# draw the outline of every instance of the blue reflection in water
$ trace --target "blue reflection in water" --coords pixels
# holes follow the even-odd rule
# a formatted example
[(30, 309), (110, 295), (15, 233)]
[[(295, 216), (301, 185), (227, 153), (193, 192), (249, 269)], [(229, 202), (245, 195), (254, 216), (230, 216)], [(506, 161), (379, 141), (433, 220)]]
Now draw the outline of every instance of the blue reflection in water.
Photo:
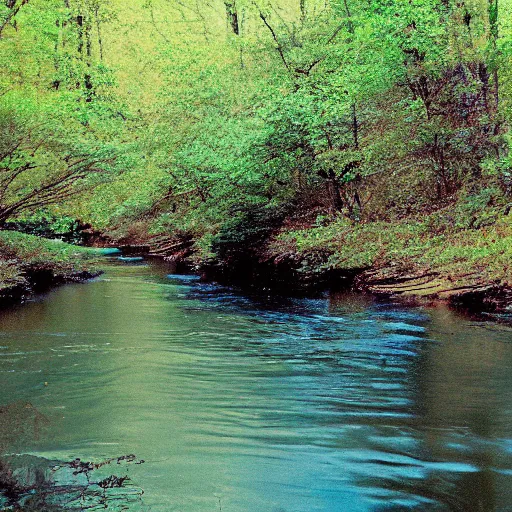
[[(502, 333), (512, 342), (511, 330), (492, 331), (488, 339), (482, 336), (482, 326), (457, 325), (462, 319), (444, 309), (441, 328), (450, 327), (455, 331), (428, 338), (437, 312), (426, 313), (418, 309), (404, 309), (394, 304), (367, 304), (361, 297), (346, 295), (339, 300), (278, 298), (274, 296), (242, 295), (228, 288), (201, 284), (190, 289), (185, 299), (199, 302), (184, 308), (199, 311), (212, 311), (248, 317), (255, 326), (244, 333), (248, 346), (258, 346), (257, 356), (287, 363), (287, 379), (294, 379), (294, 399), (308, 404), (311, 414), (301, 416), (301, 427), (310, 427), (315, 435), (307, 440), (311, 445), (337, 449), (330, 454), (343, 460), (341, 465), (363, 490), (371, 509), (408, 510), (512, 510), (510, 484), (502, 475), (511, 474), (500, 465), (510, 466), (510, 453), (505, 453), (502, 439), (482, 441), (478, 430), (501, 430), (503, 423), (491, 412), (497, 399), (488, 383), (494, 382), (493, 367), (487, 367), (486, 359), (496, 364), (496, 343), (503, 342)], [(468, 364), (463, 349), (472, 351), (483, 342), (488, 342), (488, 358)], [(511, 379), (500, 368), (499, 386), (512, 384)], [(512, 395), (505, 390), (506, 405), (510, 408)], [(511, 352), (507, 350), (505, 364), (510, 362)], [(266, 416), (271, 423), (275, 416), (269, 411)], [(297, 424), (297, 415), (290, 417), (290, 423)], [(502, 434), (509, 436), (511, 431), (507, 426)], [(357, 507), (356, 501), (344, 506)], [(472, 387), (480, 389), (473, 395)]]

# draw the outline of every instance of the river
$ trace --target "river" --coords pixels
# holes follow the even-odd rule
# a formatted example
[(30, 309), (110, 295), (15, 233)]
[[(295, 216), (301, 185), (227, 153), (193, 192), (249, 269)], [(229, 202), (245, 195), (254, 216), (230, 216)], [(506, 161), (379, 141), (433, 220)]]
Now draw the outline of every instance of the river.
[(485, 512), (512, 510), (512, 330), (505, 325), (474, 321), (443, 308), (410, 308), (350, 294), (332, 294), (317, 298), (288, 298), (246, 294), (189, 276), (169, 275), (170, 269), (160, 264), (122, 264), (111, 261), (104, 276), (85, 284), (63, 286), (31, 302), (0, 313), (0, 404), (30, 402), (48, 421), (41, 434), (27, 440), (20, 435), (15, 451), (58, 460), (96, 460), (132, 453), (146, 462), (129, 467), (131, 480), (144, 490), (143, 500), (129, 510), (197, 512), (324, 512), (404, 510)]

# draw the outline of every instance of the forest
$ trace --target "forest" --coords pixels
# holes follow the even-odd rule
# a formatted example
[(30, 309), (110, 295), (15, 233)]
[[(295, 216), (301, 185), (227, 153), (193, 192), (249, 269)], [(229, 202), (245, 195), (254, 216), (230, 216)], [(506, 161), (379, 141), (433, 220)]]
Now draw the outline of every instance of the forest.
[(223, 274), (253, 279), (255, 275), (273, 275), (271, 280), (316, 283), (357, 275), (362, 289), (388, 293), (408, 275), (408, 294), (451, 294), (452, 289), (506, 289), (512, 277), (509, 264), (512, 253), (512, 167), (509, 126), (512, 115), (512, 3), (508, 0), (253, 0), (4, 0), (0, 6), (0, 221), (3, 226), (4, 284), (15, 281), (14, 260), (50, 258), (30, 247), (34, 240), (10, 233), (13, 228), (26, 233), (68, 234), (82, 225), (104, 242), (149, 246), (150, 253)]
[(137, 512), (389, 512), (418, 511), (504, 512), (512, 510), (512, 0), (0, 0), (0, 512), (132, 511)]

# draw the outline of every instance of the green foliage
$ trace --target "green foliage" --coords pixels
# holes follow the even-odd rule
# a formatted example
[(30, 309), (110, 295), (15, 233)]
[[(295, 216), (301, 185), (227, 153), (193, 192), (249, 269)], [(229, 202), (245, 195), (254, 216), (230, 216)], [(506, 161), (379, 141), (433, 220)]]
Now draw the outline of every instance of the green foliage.
[[(323, 250), (358, 267), (379, 261), (382, 243), (389, 257), (397, 252), (417, 257), (430, 250), (429, 229), (441, 237), (447, 232), (476, 231), (500, 221), (512, 190), (509, 125), (512, 118), (512, 6), (505, 1), (498, 12), (488, 2), (444, 0), (328, 1), (291, 2), (287, 0), (227, 3), (222, 1), (128, 0), (20, 0), (0, 5), (0, 220), (33, 214), (43, 206), (57, 218), (77, 218), (120, 235), (139, 232), (192, 235), (202, 254), (217, 253), (221, 258), (258, 244), (278, 226), (285, 214), (312, 227), (295, 239), (301, 253), (315, 246), (315, 262), (324, 262)], [(369, 246), (348, 255), (334, 242), (341, 232), (348, 247), (358, 246), (352, 237), (360, 237)], [(390, 239), (376, 234), (386, 220), (400, 226)], [(404, 218), (427, 219), (407, 227)]]
[(482, 280), (510, 283), (510, 258), (512, 254), (512, 223), (508, 217), (502, 217), (485, 228), (478, 229), (460, 225), (458, 229), (447, 226), (451, 212), (435, 213), (422, 220), (414, 219), (392, 223), (374, 222), (363, 225), (354, 225), (343, 218), (327, 226), (284, 232), (274, 238), (269, 250), (271, 254), (280, 255), (285, 248), (302, 261), (302, 269), (309, 273), (312, 267), (318, 272), (337, 270), (347, 271), (359, 268), (387, 268), (391, 267), (419, 274), (432, 271), (464, 281), (465, 277), (479, 273)]
[(55, 240), (46, 240), (36, 236), (10, 231), (0, 231), (0, 291), (5, 288), (19, 285), (25, 287), (27, 283), (27, 272), (44, 270), (65, 278), (70, 278), (80, 272), (94, 272), (97, 255), (96, 251), (71, 245)]
[(220, 228), (217, 235), (212, 239), (212, 250), (218, 257), (224, 260), (228, 260), (234, 258), (239, 260), (245, 257), (250, 257), (250, 249), (259, 247), (268, 237), (272, 232), (279, 228), (287, 213), (288, 207), (277, 207), (270, 205), (254, 205), (249, 207), (239, 208), (232, 210), (230, 219), (224, 222)]
[(111, 92), (115, 82), (112, 70), (94, 58), (91, 32), (93, 15), (97, 17), (98, 29), (102, 12), (97, 1), (85, 4), (68, 2), (69, 8), (57, 0), (25, 2), (20, 0), (9, 9), (10, 2), (5, 6), (3, 30), (0, 40), (0, 58), (3, 71), (0, 76), (0, 222), (51, 205), (63, 205), (71, 198), (117, 177), (132, 161), (128, 142), (125, 138), (127, 117), (123, 113), (124, 108)]
[(5, 228), (46, 238), (62, 240), (68, 243), (74, 243), (79, 244), (84, 240), (81, 232), (84, 227), (81, 223), (74, 218), (69, 216), (57, 216), (50, 212), (42, 210), (33, 214), (20, 218), (15, 221), (6, 223)]
[(18, 259), (30, 264), (35, 263), (40, 263), (44, 264), (50, 261), (65, 264), (70, 264), (75, 261), (82, 259), (83, 261), (95, 258), (96, 254), (94, 250), (75, 246), (56, 240), (46, 240), (36, 236), (12, 231), (2, 231), (0, 234), (0, 247), (3, 255), (8, 257), (8, 259)]

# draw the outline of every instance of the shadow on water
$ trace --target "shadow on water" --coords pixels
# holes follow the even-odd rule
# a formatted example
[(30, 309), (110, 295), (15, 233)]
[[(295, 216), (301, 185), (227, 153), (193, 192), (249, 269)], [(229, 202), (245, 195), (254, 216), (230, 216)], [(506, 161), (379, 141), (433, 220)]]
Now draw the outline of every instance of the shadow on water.
[[(134, 262), (129, 265), (114, 263), (103, 278), (85, 286), (65, 287), (52, 293), (46, 300), (0, 315), (0, 378), (7, 402), (34, 403), (46, 433), (32, 442), (19, 435), (17, 452), (53, 460), (103, 460), (134, 451), (147, 463), (130, 467), (130, 477), (145, 490), (145, 505), (151, 511), (232, 512), (315, 512), (408, 510), (435, 511), (506, 511), (512, 502), (512, 373), (512, 331), (505, 327), (471, 321), (444, 309), (405, 308), (391, 303), (376, 303), (361, 295), (334, 294), (311, 297), (292, 297), (240, 292), (231, 288), (201, 282), (196, 276), (170, 275), (166, 265)], [(145, 510), (140, 503), (132, 503), (129, 510)]]

